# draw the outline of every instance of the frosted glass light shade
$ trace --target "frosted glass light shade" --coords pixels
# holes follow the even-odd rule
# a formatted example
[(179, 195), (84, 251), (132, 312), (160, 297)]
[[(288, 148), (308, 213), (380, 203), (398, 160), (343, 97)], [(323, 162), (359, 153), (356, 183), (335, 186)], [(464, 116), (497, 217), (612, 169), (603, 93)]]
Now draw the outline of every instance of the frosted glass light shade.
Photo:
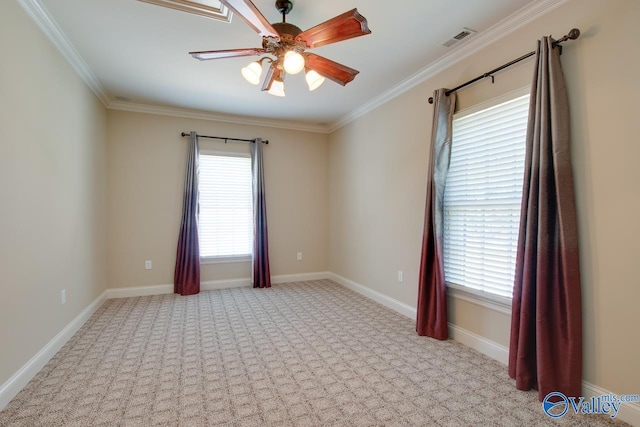
[(262, 65), (258, 62), (253, 62), (241, 69), (242, 76), (250, 83), (256, 85), (260, 82), (260, 78), (262, 71)]
[(325, 80), (325, 78), (323, 77), (315, 71), (313, 70), (308, 70), (305, 75), (305, 78), (310, 92), (318, 88)]
[(299, 73), (303, 69), (305, 65), (305, 61), (303, 56), (298, 53), (294, 51), (288, 51), (284, 57), (284, 67), (285, 71), (289, 74), (295, 74)]
[(283, 97), (285, 96), (284, 85), (283, 81), (279, 80), (274, 80), (271, 85), (270, 89), (268, 91), (269, 94), (276, 96)]

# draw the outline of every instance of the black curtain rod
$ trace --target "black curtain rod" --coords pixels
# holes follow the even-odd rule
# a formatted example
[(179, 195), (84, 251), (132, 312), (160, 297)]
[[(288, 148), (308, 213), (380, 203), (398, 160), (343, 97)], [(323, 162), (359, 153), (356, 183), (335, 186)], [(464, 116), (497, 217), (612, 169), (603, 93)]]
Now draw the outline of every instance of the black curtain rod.
[[(234, 141), (251, 142), (255, 142), (255, 140), (253, 139), (243, 139), (226, 137), (210, 136), (197, 134), (197, 136), (201, 138), (217, 139), (224, 140), (226, 144), (228, 140), (229, 141)], [(190, 136), (190, 133), (182, 132), (181, 135), (183, 137)], [(268, 140), (263, 140), (262, 142), (266, 144), (270, 144)]]
[[(479, 80), (490, 77), (493, 83), (494, 78), (493, 74), (517, 63), (536, 54), (536, 51), (532, 51), (499, 67), (485, 73), (454, 88), (446, 91), (445, 94), (447, 96), (454, 92)], [(561, 50), (560, 42), (561, 43), (568, 40), (574, 40), (578, 38), (581, 30), (574, 28), (566, 35), (553, 43), (553, 46), (559, 46)], [(433, 97), (429, 97), (428, 102), (433, 105)]]

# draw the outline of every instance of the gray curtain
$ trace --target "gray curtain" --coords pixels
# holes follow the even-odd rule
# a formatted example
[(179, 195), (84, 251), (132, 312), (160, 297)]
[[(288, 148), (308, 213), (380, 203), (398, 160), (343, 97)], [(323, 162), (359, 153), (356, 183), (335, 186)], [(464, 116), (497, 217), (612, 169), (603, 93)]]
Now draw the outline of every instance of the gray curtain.
[(198, 231), (198, 211), (199, 207), (198, 192), (198, 166), (199, 152), (197, 134), (192, 131), (190, 136), (184, 187), (182, 217), (178, 242), (175, 268), (174, 273), (174, 292), (183, 295), (190, 295), (200, 293), (200, 261)]
[(448, 337), (447, 304), (444, 265), (443, 233), (444, 227), (443, 209), (444, 191), (448, 170), (450, 164), (453, 114), (455, 110), (456, 94), (445, 95), (446, 89), (438, 89), (434, 94), (434, 108), (431, 140), (430, 167), (428, 178), (422, 250), (419, 275), (416, 330), (418, 334), (446, 341)]
[(514, 287), (509, 362), (509, 375), (516, 380), (516, 387), (522, 390), (537, 389), (540, 400), (553, 391), (576, 397), (581, 396), (582, 368), (582, 322), (578, 240), (572, 169), (570, 157), (570, 127), (568, 98), (558, 49), (553, 47), (553, 39), (545, 37), (537, 44), (537, 62), (531, 92), (519, 236)]
[(263, 159), (263, 144), (261, 138), (256, 138), (251, 145), (252, 174), (253, 182), (253, 201), (254, 223), (254, 238), (252, 260), (252, 282), (254, 288), (263, 288), (271, 286), (268, 247), (267, 219), (264, 176)]

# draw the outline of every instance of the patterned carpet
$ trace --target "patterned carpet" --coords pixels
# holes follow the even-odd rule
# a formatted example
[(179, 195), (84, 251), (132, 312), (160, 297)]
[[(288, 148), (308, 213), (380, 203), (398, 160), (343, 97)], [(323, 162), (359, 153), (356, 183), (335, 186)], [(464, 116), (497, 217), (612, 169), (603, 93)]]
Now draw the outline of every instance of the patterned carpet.
[(270, 289), (240, 288), (207, 292), (187, 297), (168, 295), (108, 300), (99, 310), (9, 405), (0, 414), (0, 426), (322, 426), (493, 425), (516, 426), (551, 425), (609, 425), (613, 422), (605, 417), (568, 415), (556, 422), (544, 415), (535, 393), (517, 391), (506, 373), (506, 367), (454, 341), (441, 342), (416, 335), (412, 321), (328, 280), (278, 285)]

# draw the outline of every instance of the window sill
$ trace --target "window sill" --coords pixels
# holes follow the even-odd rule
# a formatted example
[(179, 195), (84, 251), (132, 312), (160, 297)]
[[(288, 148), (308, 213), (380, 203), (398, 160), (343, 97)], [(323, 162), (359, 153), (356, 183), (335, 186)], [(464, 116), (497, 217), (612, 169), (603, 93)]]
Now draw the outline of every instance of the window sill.
[(211, 257), (200, 257), (200, 265), (207, 264), (219, 264), (228, 263), (249, 262), (253, 259), (251, 255), (241, 255), (239, 256), (233, 256)]
[(491, 310), (506, 314), (511, 315), (512, 305), (512, 299), (506, 297), (490, 294), (486, 292), (478, 290), (455, 284), (448, 284), (447, 285), (449, 295), (462, 300), (491, 309)]

